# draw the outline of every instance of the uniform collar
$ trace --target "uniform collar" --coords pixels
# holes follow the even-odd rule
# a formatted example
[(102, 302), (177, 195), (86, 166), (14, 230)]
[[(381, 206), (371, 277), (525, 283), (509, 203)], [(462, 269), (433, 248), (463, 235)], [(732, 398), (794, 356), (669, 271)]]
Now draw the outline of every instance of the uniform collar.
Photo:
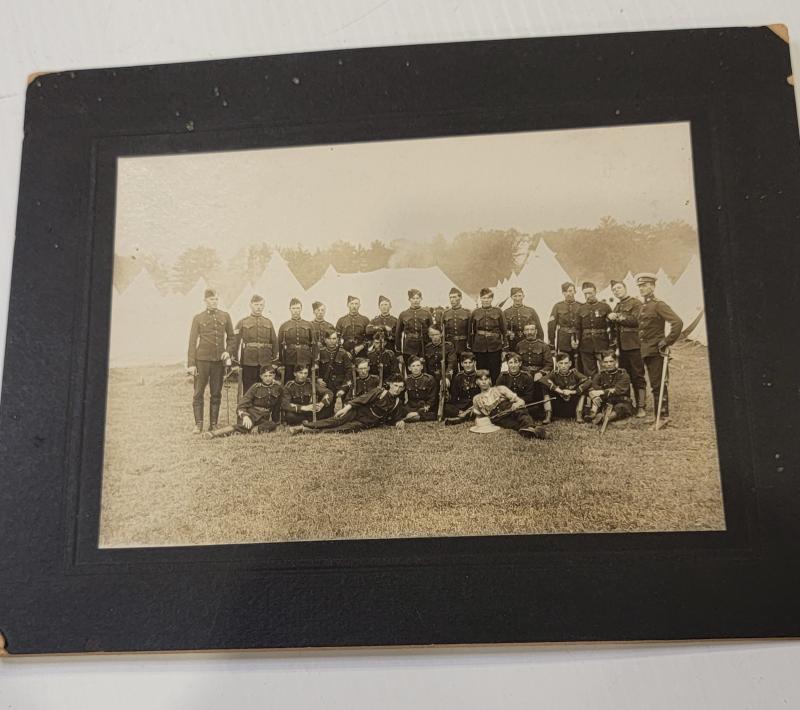
[(302, 320), (302, 316), (296, 316), (298, 317), (292, 316), (291, 316), (290, 320), (297, 321), (298, 321)]

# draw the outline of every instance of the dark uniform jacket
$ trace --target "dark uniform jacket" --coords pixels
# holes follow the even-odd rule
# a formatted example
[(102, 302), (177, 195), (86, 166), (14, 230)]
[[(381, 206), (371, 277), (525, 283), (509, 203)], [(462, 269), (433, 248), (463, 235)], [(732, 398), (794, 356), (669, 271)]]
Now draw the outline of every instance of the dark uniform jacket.
[(367, 345), (367, 327), (369, 324), (369, 319), (365, 316), (361, 314), (352, 315), (348, 314), (339, 318), (336, 324), (336, 329), (340, 336), (342, 345), (346, 350), (352, 354), (357, 346)]
[(455, 309), (451, 307), (444, 310), (442, 314), (442, 323), (444, 331), (444, 339), (448, 342), (452, 342), (454, 346), (457, 355), (467, 349), (469, 322), (471, 313), (468, 309), (461, 307)]
[(456, 364), (456, 352), (453, 343), (449, 342), (440, 342), (437, 346), (430, 342), (425, 346), (424, 354), (425, 366), (425, 371), (432, 375), (438, 379), (440, 377), (442, 361), (442, 349), (444, 344), (445, 370), (446, 373), (451, 373), (455, 370)]
[(231, 354), (241, 365), (250, 366), (261, 366), (275, 363), (278, 358), (278, 340), (276, 331), (270, 319), (260, 315), (249, 315), (238, 322), (234, 330), (234, 339)]
[(428, 411), (433, 410), (435, 406), (438, 387), (434, 378), (430, 375), (423, 372), (418, 377), (410, 376), (406, 378), (405, 383), (408, 401), (408, 408), (413, 410), (426, 407)]
[(621, 314), (624, 318), (612, 322), (613, 330), (616, 330), (616, 341), (620, 350), (635, 350), (640, 348), (639, 329), (639, 315), (642, 305), (640, 300), (631, 296), (627, 296), (615, 305), (613, 312)]
[(475, 371), (469, 372), (462, 371), (454, 375), (451, 385), (450, 398), (451, 403), (463, 407), (468, 406), (472, 403), (473, 397), (481, 391), (477, 383), (477, 376)]
[(478, 307), (471, 314), (469, 324), (469, 349), (473, 352), (497, 352), (502, 350), (507, 342), (507, 328), (503, 312), (498, 308), (493, 306), (488, 308)]
[(427, 309), (419, 307), (403, 310), (398, 319), (395, 340), (395, 349), (399, 354), (423, 356), (424, 346), (427, 339), (427, 332), (433, 321), (431, 313)]
[(379, 387), (357, 397), (349, 402), (353, 409), (355, 420), (368, 427), (383, 424), (395, 423), (405, 416), (406, 410), (400, 398), (391, 394), (388, 390)]
[(372, 346), (367, 355), (370, 366), (370, 374), (381, 376), (381, 370), (380, 365), (383, 364), (383, 369), (382, 373), (384, 380), (391, 375), (399, 373), (399, 364), (396, 358), (394, 351), (385, 347), (382, 349), (378, 347)]
[(237, 413), (239, 416), (248, 415), (256, 422), (264, 419), (268, 419), (273, 409), (282, 399), (283, 391), (283, 387), (276, 382), (270, 385), (266, 385), (261, 382), (257, 382), (250, 387), (243, 395), (240, 399), (237, 406)]
[[(283, 386), (283, 390), (281, 407), (284, 411), (297, 413), (301, 412), (300, 407), (306, 405), (311, 404), (313, 400), (312, 384), (310, 378), (301, 384), (293, 380)], [(333, 394), (327, 387), (316, 386), (316, 398), (318, 403), (322, 403), (326, 405), (333, 401)]]
[(550, 372), (541, 379), (540, 383), (552, 391), (557, 387), (564, 390), (576, 390), (579, 396), (589, 387), (590, 381), (588, 377), (572, 367), (566, 374), (561, 374), (555, 371)]
[(315, 341), (320, 344), (321, 347), (324, 347), (324, 341), (327, 336), (336, 331), (336, 327), (331, 323), (326, 320), (317, 320), (316, 318), (310, 322), (314, 329), (315, 337)]
[(320, 348), (318, 359), (318, 376), (324, 380), (328, 388), (335, 392), (348, 387), (352, 377), (352, 367), (353, 361), (351, 355), (340, 346), (333, 350), (326, 347)]
[(595, 390), (604, 390), (603, 398), (605, 402), (615, 404), (626, 401), (630, 401), (630, 391), (631, 381), (627, 372), (622, 368), (618, 368), (612, 372), (601, 371), (597, 373), (592, 377), (590, 389)]
[[(666, 303), (654, 297), (647, 297), (644, 302), (639, 313), (639, 336), (641, 344), (641, 354), (643, 358), (659, 354), (659, 343), (670, 346), (676, 342), (683, 328), (683, 321)], [(669, 333), (665, 336), (665, 324), (669, 325)]]
[(312, 347), (316, 342), (314, 335), (314, 329), (311, 323), (301, 318), (296, 319), (292, 318), (281, 325), (278, 334), (280, 361), (285, 365), (310, 365), (312, 361)]
[[(575, 301), (570, 302), (562, 301), (555, 304), (552, 310), (548, 323), (548, 340), (551, 345), (555, 345), (557, 351), (568, 352), (572, 350), (571, 340), (573, 336), (577, 338), (578, 320), (578, 310), (582, 304)], [(558, 330), (558, 342), (555, 344), (556, 330)]]
[(504, 372), (500, 374), (496, 382), (496, 386), (504, 385), (520, 397), (527, 403), (533, 402), (535, 393), (535, 384), (532, 375), (522, 370), (514, 376), (509, 372)]
[(606, 302), (596, 301), (592, 303), (584, 303), (579, 307), (577, 320), (579, 344), (578, 351), (583, 352), (596, 353), (609, 349), (610, 337), (607, 315), (611, 312), (611, 308)]
[(552, 352), (550, 346), (542, 340), (538, 338), (532, 341), (524, 339), (517, 344), (516, 351), (522, 358), (522, 368), (527, 371), (533, 374), (540, 371), (544, 374), (549, 373), (552, 369)]
[(396, 333), (398, 318), (391, 314), (385, 315), (380, 314), (371, 319), (366, 328), (366, 334), (371, 339), (376, 332), (383, 331), (385, 337), (385, 341), (390, 347), (394, 347), (396, 337)]
[(195, 367), (198, 361), (220, 361), (223, 353), (227, 352), (232, 355), (232, 348), (235, 336), (231, 319), (228, 313), (217, 309), (207, 309), (201, 313), (194, 316), (191, 324), (187, 360), (188, 367)]
[(353, 383), (348, 389), (345, 396), (345, 400), (348, 401), (366, 393), (380, 386), (379, 377), (375, 375), (369, 374), (366, 378), (356, 377)]
[(525, 325), (532, 323), (537, 326), (537, 337), (541, 338), (544, 337), (544, 332), (537, 312), (531, 307), (523, 305), (518, 306), (513, 305), (503, 311), (508, 330), (509, 344), (509, 349), (514, 350), (518, 342), (524, 338), (523, 330)]

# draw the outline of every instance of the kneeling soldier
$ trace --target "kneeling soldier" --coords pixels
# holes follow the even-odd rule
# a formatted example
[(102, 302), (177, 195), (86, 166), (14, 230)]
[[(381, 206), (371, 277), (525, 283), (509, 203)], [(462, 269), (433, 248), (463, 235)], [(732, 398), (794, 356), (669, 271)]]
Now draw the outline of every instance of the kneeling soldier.
[(534, 383), (533, 378), (529, 373), (522, 370), (522, 359), (518, 353), (511, 353), (506, 359), (508, 371), (500, 374), (497, 381), (497, 385), (505, 386), (524, 400), (526, 404), (536, 401), (533, 396), (534, 390)]
[(370, 374), (369, 361), (365, 358), (356, 358), (356, 377), (352, 385), (346, 392), (343, 402), (349, 401), (375, 388), (380, 386), (379, 376)]
[(316, 387), (316, 403), (313, 402), (314, 393), (311, 382), (308, 378), (308, 366), (300, 365), (294, 368), (294, 379), (285, 385), (282, 398), (282, 409), (285, 422), (290, 425), (296, 425), (313, 418), (314, 414), (319, 412), (333, 401), (333, 393), (326, 387)]
[(609, 422), (628, 418), (634, 414), (634, 409), (630, 397), (630, 377), (624, 369), (618, 367), (617, 355), (609, 349), (601, 353), (601, 371), (593, 376), (588, 393), (592, 403), (593, 424), (601, 425), (606, 418)]
[(445, 406), (444, 412), (446, 417), (457, 417), (461, 412), (470, 408), (474, 396), (481, 391), (477, 383), (477, 377), (475, 357), (471, 351), (463, 351), (460, 356), (461, 371), (454, 375), (450, 388), (450, 397)]
[(256, 432), (261, 433), (274, 431), (277, 425), (283, 389), (275, 380), (276, 369), (272, 364), (261, 367), (260, 381), (254, 384), (247, 390), (239, 401), (237, 408), (237, 425), (219, 428), (213, 431), (208, 431), (203, 434), (204, 438), (213, 438), (227, 436), (236, 432), (241, 433)]
[(556, 369), (542, 378), (541, 384), (558, 397), (551, 397), (552, 415), (558, 418), (574, 419), (579, 423), (583, 423), (583, 410), (585, 398), (584, 393), (590, 383), (589, 378), (573, 367), (572, 356), (570, 352), (559, 352), (556, 356)]
[(434, 421), (437, 417), (437, 393), (438, 387), (435, 378), (429, 374), (423, 372), (424, 363), (421, 357), (412, 356), (409, 360), (409, 375), (404, 382), (407, 394), (407, 411), (418, 413), (420, 421)]
[(327, 389), (334, 393), (331, 401), (326, 410), (321, 413), (321, 418), (333, 415), (333, 409), (337, 398), (343, 398), (351, 384), (353, 363), (351, 355), (340, 344), (338, 333), (334, 331), (325, 336), (324, 347), (320, 349), (317, 361), (317, 374), (324, 382)]

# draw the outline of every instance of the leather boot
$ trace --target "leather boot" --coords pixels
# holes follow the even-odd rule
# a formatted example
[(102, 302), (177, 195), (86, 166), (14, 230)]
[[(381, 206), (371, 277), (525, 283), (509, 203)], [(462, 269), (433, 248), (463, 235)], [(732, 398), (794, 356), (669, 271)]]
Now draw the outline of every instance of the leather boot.
[(576, 411), (576, 423), (582, 424), (584, 423), (584, 419), (583, 414), (580, 408), (579, 407)]
[(644, 418), (646, 415), (645, 409), (646, 401), (646, 389), (638, 389), (637, 392), (637, 409), (636, 418)]
[(203, 404), (198, 405), (194, 404), (193, 407), (195, 426), (192, 434), (199, 434), (202, 432), (203, 424)]
[(207, 439), (223, 437), (232, 434), (235, 430), (235, 426), (227, 426), (219, 428), (207, 431), (203, 434), (203, 438)]
[(220, 404), (218, 403), (211, 403), (210, 406), (210, 421), (209, 430), (213, 431), (218, 428), (218, 420), (219, 416)]
[(544, 418), (542, 422), (542, 425), (548, 425), (551, 423), (552, 419), (552, 412), (550, 409), (546, 409), (544, 414)]

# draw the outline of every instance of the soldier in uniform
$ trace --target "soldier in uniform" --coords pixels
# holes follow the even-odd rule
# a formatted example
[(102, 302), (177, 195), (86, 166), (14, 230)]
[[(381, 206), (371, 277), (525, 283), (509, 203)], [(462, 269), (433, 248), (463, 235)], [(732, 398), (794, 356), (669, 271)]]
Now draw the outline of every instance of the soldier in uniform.
[(524, 290), (520, 287), (512, 287), (510, 292), (513, 305), (503, 311), (508, 331), (508, 351), (515, 351), (517, 344), (524, 338), (524, 326), (530, 323), (535, 324), (539, 333), (543, 333), (540, 319), (535, 309), (523, 304), (524, 298)]
[[(524, 328), (524, 339), (517, 344), (516, 351), (522, 358), (522, 368), (533, 376), (534, 381), (538, 383), (541, 378), (552, 370), (552, 352), (550, 346), (538, 337), (539, 332), (535, 324), (529, 323)], [(540, 395), (535, 399), (541, 399)]]
[(332, 401), (320, 413), (322, 418), (333, 415), (336, 399), (344, 397), (351, 385), (353, 365), (352, 356), (340, 346), (338, 333), (334, 330), (328, 334), (317, 356), (317, 375), (324, 383), (325, 387), (333, 393)]
[(403, 311), (398, 318), (395, 339), (395, 350), (407, 368), (411, 357), (423, 357), (427, 331), (433, 321), (431, 313), (426, 309), (421, 307), (422, 294), (419, 289), (413, 288), (408, 291), (409, 308)]
[(577, 353), (578, 343), (577, 331), (578, 325), (578, 310), (581, 304), (576, 301), (575, 296), (576, 292), (575, 285), (569, 282), (565, 282), (560, 286), (564, 299), (554, 305), (548, 323), (548, 340), (551, 346), (555, 351), (566, 352), (570, 354), (574, 367), (578, 366), (578, 357)]
[(595, 284), (588, 282), (583, 282), (582, 289), (585, 299), (585, 303), (581, 305), (578, 311), (577, 326), (578, 347), (581, 363), (581, 371), (591, 377), (598, 372), (598, 361), (602, 352), (609, 349), (610, 337), (607, 315), (611, 312), (611, 307), (605, 302), (597, 301)]
[(272, 432), (277, 428), (283, 389), (275, 380), (276, 369), (274, 365), (269, 364), (261, 367), (260, 381), (253, 384), (243, 395), (237, 404), (237, 424), (216, 429), (202, 434), (206, 438), (224, 437), (234, 433), (259, 433)]
[(389, 378), (386, 388), (376, 388), (352, 400), (336, 413), (333, 417), (315, 422), (304, 421), (301, 426), (292, 427), (289, 434), (314, 433), (337, 433), (348, 434), (383, 425), (392, 425), (401, 430), (407, 421), (413, 421), (418, 415), (406, 412), (402, 399), (404, 382), (401, 376), (396, 375)]
[(314, 314), (314, 318), (311, 322), (315, 330), (315, 341), (321, 349), (323, 345), (328, 334), (336, 331), (336, 327), (325, 319), (326, 313), (326, 306), (322, 302), (316, 301), (312, 303), (312, 309)]
[(386, 296), (380, 295), (378, 299), (379, 314), (372, 319), (367, 326), (366, 331), (367, 336), (371, 338), (378, 332), (382, 332), (385, 343), (389, 343), (392, 348), (395, 342), (398, 319), (390, 313), (391, 307), (391, 301)]
[[(637, 276), (637, 282), (643, 301), (639, 314), (639, 335), (642, 359), (648, 374), (654, 401), (654, 412), (656, 413), (664, 363), (664, 358), (669, 358), (669, 348), (677, 341), (683, 328), (683, 321), (667, 304), (655, 297), (656, 276), (651, 273), (642, 273)], [(666, 424), (669, 419), (669, 404), (667, 386), (665, 381), (661, 411), (661, 421)], [(669, 325), (669, 332), (665, 335), (665, 325)]]
[(534, 383), (533, 376), (522, 369), (522, 357), (515, 352), (508, 355), (506, 361), (508, 368), (507, 372), (502, 372), (498, 378), (497, 385), (502, 385), (508, 388), (524, 400), (526, 404), (538, 401), (534, 394)]
[(358, 358), (356, 361), (356, 377), (352, 384), (347, 390), (343, 401), (347, 402), (375, 388), (380, 386), (379, 376), (370, 374), (369, 361), (365, 358)]
[(453, 343), (457, 358), (468, 349), (468, 337), (469, 321), (471, 313), (468, 309), (462, 307), (462, 293), (457, 287), (451, 287), (449, 294), (450, 307), (444, 310), (442, 316), (443, 335), (446, 342)]
[(428, 330), (428, 337), (429, 341), (425, 348), (424, 353), (425, 371), (436, 379), (438, 385), (441, 376), (443, 348), (444, 348), (445, 372), (446, 379), (450, 380), (456, 367), (456, 354), (454, 345), (443, 340), (442, 332), (437, 326), (431, 326)]
[(470, 316), (468, 332), (469, 336), (468, 344), (470, 349), (475, 355), (478, 369), (488, 369), (494, 382), (500, 374), (502, 362), (502, 353), (507, 343), (507, 329), (503, 312), (498, 308), (491, 305), (494, 295), (492, 290), (484, 287), (480, 292), (481, 306), (475, 309)]
[[(284, 421), (289, 425), (297, 425), (306, 420), (312, 420), (314, 413), (318, 413), (333, 402), (333, 393), (326, 387), (317, 386), (315, 393), (309, 378), (309, 368), (305, 365), (299, 365), (294, 368), (294, 379), (283, 386), (281, 407), (283, 412)], [(313, 401), (316, 393), (316, 403)]]
[(619, 354), (619, 365), (628, 372), (632, 382), (637, 410), (636, 417), (645, 418), (646, 388), (645, 371), (641, 355), (639, 333), (639, 315), (642, 304), (640, 300), (627, 294), (627, 289), (623, 281), (611, 280), (612, 293), (618, 300), (613, 311), (607, 317), (612, 323), (616, 335), (615, 339)]
[(211, 430), (217, 428), (225, 367), (230, 364), (230, 354), (235, 336), (233, 326), (229, 314), (218, 309), (219, 298), (215, 289), (206, 289), (204, 293), (206, 308), (203, 312), (194, 316), (190, 330), (187, 360), (187, 370), (194, 378), (193, 408), (195, 424), (194, 433), (201, 434), (203, 427), (204, 395), (207, 384), (210, 391), (210, 404), (209, 421)]
[(449, 400), (445, 405), (444, 412), (447, 417), (457, 417), (461, 411), (468, 409), (471, 405), (473, 397), (480, 392), (477, 382), (477, 377), (475, 365), (475, 355), (469, 351), (463, 351), (459, 357), (461, 366), (461, 370), (453, 376), (450, 388)]
[(367, 348), (367, 327), (370, 321), (367, 317), (359, 313), (360, 305), (360, 298), (350, 295), (347, 298), (348, 314), (339, 318), (336, 324), (336, 329), (339, 334), (343, 348), (355, 357), (362, 353)]
[(631, 380), (626, 371), (618, 366), (616, 354), (611, 350), (606, 350), (601, 355), (601, 363), (602, 369), (592, 377), (588, 391), (588, 395), (592, 403), (591, 411), (594, 416), (593, 423), (600, 426), (605, 417), (604, 408), (611, 407), (607, 416), (608, 422), (624, 419), (633, 415), (634, 411), (630, 396)]
[(408, 362), (409, 375), (405, 378), (405, 386), (407, 397), (407, 412), (417, 412), (420, 421), (434, 421), (437, 417), (437, 401), (438, 389), (436, 380), (429, 374), (423, 372), (424, 363), (422, 358), (413, 355)]
[(556, 357), (555, 370), (542, 377), (541, 384), (551, 392), (551, 403), (552, 415), (559, 418), (575, 419), (578, 423), (583, 423), (584, 393), (590, 383), (590, 379), (573, 367), (572, 357), (570, 353), (557, 353)]
[[(396, 358), (394, 350), (387, 346), (387, 342), (382, 331), (378, 330), (374, 333), (372, 343), (369, 348), (367, 356), (370, 366), (370, 373), (378, 377), (381, 383), (386, 382), (390, 375), (399, 374), (398, 362)], [(393, 345), (393, 340), (388, 342)]]
[(280, 361), (284, 368), (283, 379), (286, 384), (294, 378), (294, 369), (298, 366), (310, 366), (314, 356), (313, 352), (315, 343), (314, 326), (308, 321), (302, 319), (302, 305), (299, 299), (293, 297), (290, 302), (290, 319), (281, 325), (278, 332), (278, 338)]
[(264, 298), (255, 293), (250, 300), (251, 314), (239, 321), (234, 329), (234, 339), (231, 351), (233, 358), (240, 364), (241, 372), (242, 392), (246, 393), (252, 385), (259, 381), (260, 371), (263, 366), (273, 364), (277, 361), (278, 353), (278, 343), (277, 334), (270, 319), (262, 315), (265, 304)]

